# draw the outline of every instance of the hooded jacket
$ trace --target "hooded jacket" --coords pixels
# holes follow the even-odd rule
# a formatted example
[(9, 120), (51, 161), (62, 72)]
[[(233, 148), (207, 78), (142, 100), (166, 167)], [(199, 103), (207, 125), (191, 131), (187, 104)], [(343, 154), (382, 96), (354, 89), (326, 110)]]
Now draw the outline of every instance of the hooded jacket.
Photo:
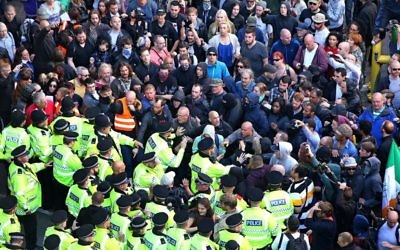
[(292, 169), (295, 164), (299, 163), (290, 155), (293, 149), (293, 147), (291, 143), (287, 142), (279, 142), (279, 150), (280, 156), (278, 159), (275, 154), (272, 156), (269, 164), (272, 165), (276, 164), (280, 164), (284, 166), (285, 170), (285, 176), (289, 176)]
[(201, 62), (196, 65), (196, 68), (201, 68), (203, 72), (203, 77), (198, 79), (196, 74), (196, 83), (198, 83), (202, 86), (203, 90), (202, 89), (203, 94), (207, 96), (208, 98), (210, 95), (211, 89), (210, 87), (211, 79), (208, 75), (208, 67), (206, 63), (205, 62)]
[(365, 206), (372, 208), (380, 204), (382, 197), (383, 186), (381, 177), (380, 176), (379, 171), (381, 163), (379, 159), (375, 157), (370, 157), (365, 161), (364, 170), (365, 177), (364, 188), (362, 196), (365, 200)]
[(260, 107), (258, 95), (252, 92), (247, 94), (245, 98), (249, 101), (243, 105), (244, 107), (244, 121), (248, 121), (252, 123), (253, 127), (257, 132), (259, 134), (262, 136), (266, 136), (268, 133), (269, 129), (269, 125), (267, 117), (264, 111), (262, 111)]

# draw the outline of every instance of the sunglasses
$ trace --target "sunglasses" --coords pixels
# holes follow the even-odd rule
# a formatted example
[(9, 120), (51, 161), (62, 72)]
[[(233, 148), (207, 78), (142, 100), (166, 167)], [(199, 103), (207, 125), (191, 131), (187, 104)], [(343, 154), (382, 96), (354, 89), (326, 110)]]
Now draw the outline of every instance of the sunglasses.
[(52, 84), (48, 87), (56, 88), (57, 86), (58, 85), (54, 85)]
[(400, 71), (400, 68), (394, 68), (391, 70), (396, 71)]
[(355, 171), (356, 169), (356, 167), (349, 167), (351, 168), (346, 168), (347, 171)]
[(237, 65), (237, 68), (244, 68), (244, 66), (242, 65)]
[(273, 61), (280, 61), (282, 59), (278, 58), (274, 58)]
[(208, 53), (208, 56), (216, 56), (216, 54), (214, 53)]
[(317, 5), (317, 3), (311, 2), (307, 3), (310, 5)]

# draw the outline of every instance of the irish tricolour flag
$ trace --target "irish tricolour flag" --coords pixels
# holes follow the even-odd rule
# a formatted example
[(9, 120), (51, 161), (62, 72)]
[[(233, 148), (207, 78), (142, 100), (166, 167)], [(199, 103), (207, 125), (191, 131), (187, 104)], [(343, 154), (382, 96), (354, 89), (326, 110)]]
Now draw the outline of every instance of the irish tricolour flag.
[(400, 150), (397, 145), (393, 139), (391, 146), (389, 154), (386, 168), (385, 173), (383, 187), (383, 197), (382, 204), (383, 214), (387, 214), (387, 207), (396, 207), (396, 198), (397, 194), (400, 190)]

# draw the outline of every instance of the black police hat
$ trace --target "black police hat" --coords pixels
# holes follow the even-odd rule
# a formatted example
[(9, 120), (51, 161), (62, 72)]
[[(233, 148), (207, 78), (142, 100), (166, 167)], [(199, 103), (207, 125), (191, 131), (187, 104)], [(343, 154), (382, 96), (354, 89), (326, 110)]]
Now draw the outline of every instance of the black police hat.
[(212, 178), (205, 174), (200, 172), (199, 174), (198, 172), (198, 178), (196, 179), (196, 183), (199, 184), (210, 184), (208, 185), (212, 184), (213, 181)]
[(165, 15), (166, 13), (165, 9), (161, 8), (159, 8), (158, 10), (157, 8), (156, 15)]
[(20, 232), (12, 232), (10, 233), (9, 234), (10, 238), (11, 238), (10, 242), (14, 241), (15, 240), (24, 240), (25, 238), (25, 234)]
[(69, 128), (70, 124), (67, 120), (63, 119), (58, 119), (54, 124), (54, 130), (58, 132), (62, 132), (68, 128)]
[(142, 162), (146, 163), (147, 162), (151, 162), (155, 160), (156, 159), (155, 152), (148, 152), (150, 153), (146, 153), (143, 155)]
[(184, 209), (184, 210), (177, 211), (174, 216), (173, 218), (174, 220), (177, 224), (181, 224), (185, 222), (189, 219), (189, 215), (188, 211)]
[(90, 224), (85, 224), (79, 227), (79, 228), (75, 230), (75, 234), (77, 237), (78, 238), (83, 238), (91, 236), (94, 234), (94, 226)]
[(94, 123), (96, 127), (100, 128), (104, 128), (112, 126), (111, 122), (108, 116), (103, 114), (101, 114), (95, 117), (95, 123)]
[(0, 208), (7, 212), (13, 209), (17, 206), (17, 198), (14, 196), (7, 196), (3, 198), (2, 197), (0, 204)]
[(213, 230), (214, 226), (214, 221), (210, 218), (206, 217), (199, 221), (199, 222), (197, 226), (200, 233), (207, 234), (211, 232)]
[(226, 250), (239, 250), (240, 248), (239, 244), (234, 240), (228, 240), (230, 241), (226, 242), (225, 247)]
[(26, 146), (25, 145), (21, 145), (17, 147), (11, 152), (11, 155), (15, 158), (22, 156), (28, 155), (29, 153), (30, 152), (26, 150)]
[(247, 191), (247, 196), (250, 201), (257, 202), (262, 200), (264, 196), (264, 194), (262, 190), (258, 188), (254, 187), (250, 187)]
[(98, 141), (97, 145), (97, 149), (102, 153), (109, 151), (111, 148), (112, 150), (113, 144), (113, 140), (111, 138), (107, 137), (105, 138), (104, 138)]
[(59, 246), (61, 241), (59, 236), (55, 234), (50, 234), (52, 235), (47, 236), (44, 242), (44, 248), (48, 250), (52, 250), (59, 249)]
[(41, 110), (37, 109), (37, 110), (32, 111), (31, 115), (32, 123), (34, 124), (38, 124), (46, 120), (47, 118), (48, 120), (48, 115), (46, 114)]
[(138, 216), (134, 218), (131, 221), (130, 226), (134, 229), (140, 229), (146, 227), (148, 224), (144, 218), (140, 216)]
[(201, 140), (200, 140), (198, 144), (198, 148), (200, 151), (204, 151), (209, 149), (213, 147), (214, 146), (214, 142), (212, 138), (208, 137), (206, 137)]
[(63, 113), (69, 112), (72, 111), (75, 106), (74, 102), (70, 96), (66, 96), (62, 99), (61, 103), (61, 107), (60, 111)]
[(166, 133), (172, 131), (172, 126), (170, 122), (168, 121), (163, 123), (162, 123), (158, 125), (157, 130), (157, 132), (161, 134)]
[(74, 183), (79, 184), (84, 182), (89, 176), (89, 170), (85, 168), (81, 168), (83, 169), (78, 169), (73, 175), (73, 177)]
[(110, 184), (106, 181), (102, 181), (97, 187), (97, 191), (103, 193), (101, 194), (106, 194), (110, 192), (111, 190), (112, 189)]
[(51, 217), (51, 221), (56, 225), (61, 223), (67, 220), (68, 216), (67, 212), (64, 210), (56, 210)]
[(132, 196), (128, 195), (123, 195), (119, 197), (116, 202), (119, 207), (122, 208), (130, 207), (132, 204)]
[(169, 191), (167, 187), (163, 185), (156, 185), (155, 187), (154, 185), (153, 191), (153, 195), (158, 198), (161, 199), (166, 199), (168, 197), (169, 193)]
[(85, 113), (85, 118), (86, 118), (90, 121), (95, 120), (95, 117), (99, 115), (101, 112), (101, 110), (97, 107), (91, 107), (87, 109)]
[(111, 180), (113, 185), (116, 186), (120, 185), (127, 182), (128, 181), (126, 172), (122, 172), (124, 173), (120, 173), (116, 175), (112, 175), (112, 176)]
[(156, 226), (162, 226), (166, 224), (168, 220), (168, 215), (164, 212), (158, 212), (160, 213), (156, 213), (152, 218), (152, 221), (155, 227)]
[(131, 194), (132, 200), (132, 205), (134, 205), (141, 201), (141, 196), (137, 193), (136, 192)]
[(271, 171), (267, 176), (268, 185), (279, 185), (281, 184), (283, 180), (283, 176), (281, 172), (277, 171)]
[(225, 175), (221, 177), (221, 185), (225, 187), (232, 187), (236, 186), (237, 182), (237, 178), (235, 176), (231, 175)]
[(77, 140), (77, 137), (80, 135), (76, 132), (70, 131), (66, 131), (64, 134), (64, 138), (71, 140)]
[(82, 161), (82, 164), (84, 168), (90, 169), (95, 167), (98, 166), (98, 158), (95, 156), (91, 156), (87, 158)]
[(103, 208), (101, 208), (94, 213), (92, 217), (92, 223), (95, 225), (99, 225), (103, 223), (108, 220), (109, 216), (107, 210)]
[(16, 126), (18, 126), (24, 122), (26, 118), (25, 114), (20, 110), (16, 109), (17, 110), (12, 111), (11, 115), (10, 120), (11, 125)]
[(237, 226), (241, 224), (242, 224), (242, 218), (243, 218), (241, 214), (240, 213), (236, 213), (232, 215), (231, 215), (226, 218), (226, 224), (230, 227), (232, 228)]

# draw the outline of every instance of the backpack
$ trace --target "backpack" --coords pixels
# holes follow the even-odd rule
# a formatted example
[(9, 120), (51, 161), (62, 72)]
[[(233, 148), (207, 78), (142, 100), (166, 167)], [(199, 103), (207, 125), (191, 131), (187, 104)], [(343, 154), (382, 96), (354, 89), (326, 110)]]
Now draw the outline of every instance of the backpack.
[[(302, 233), (301, 232), (299, 237), (295, 239), (292, 235), (291, 233), (287, 232), (288, 233), (284, 233), (284, 234), (289, 240), (286, 247), (286, 250), (306, 250), (308, 249), (306, 241), (304, 239), (304, 234)], [(283, 234), (282, 234), (279, 242), (278, 249), (281, 247), (282, 240), (283, 238)]]

